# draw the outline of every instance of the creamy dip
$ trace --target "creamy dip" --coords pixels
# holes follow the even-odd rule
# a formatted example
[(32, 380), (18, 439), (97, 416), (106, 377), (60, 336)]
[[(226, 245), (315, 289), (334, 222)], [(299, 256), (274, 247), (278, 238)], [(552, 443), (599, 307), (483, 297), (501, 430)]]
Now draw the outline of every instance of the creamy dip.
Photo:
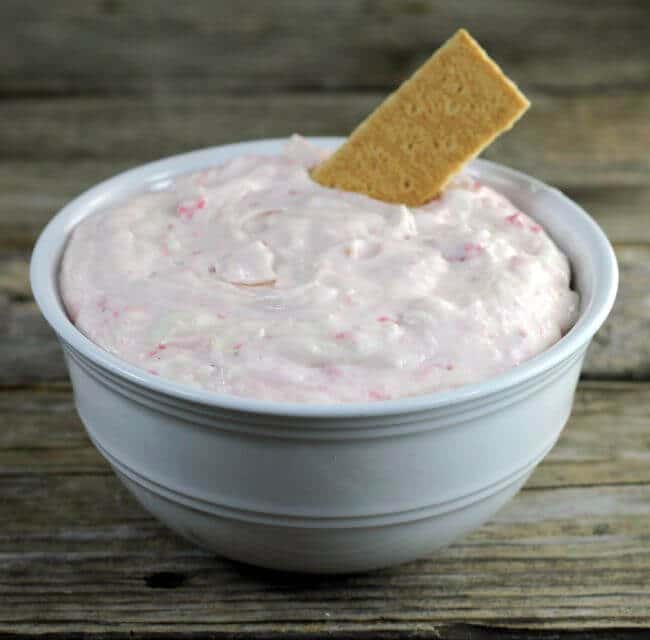
[(317, 402), (373, 401), (424, 394), (482, 380), (517, 365), (548, 348), (572, 326), (577, 316), (578, 295), (570, 289), (569, 262), (539, 225), (494, 190), (465, 173), (457, 176), (439, 198), (417, 209), (380, 202), (358, 194), (324, 188), (310, 179), (308, 171), (324, 154), (295, 136), (281, 156), (244, 156), (143, 193), (110, 210), (88, 217), (74, 229), (62, 260), (61, 291), (69, 315), (78, 328), (99, 346), (155, 375), (216, 392), (280, 401)]

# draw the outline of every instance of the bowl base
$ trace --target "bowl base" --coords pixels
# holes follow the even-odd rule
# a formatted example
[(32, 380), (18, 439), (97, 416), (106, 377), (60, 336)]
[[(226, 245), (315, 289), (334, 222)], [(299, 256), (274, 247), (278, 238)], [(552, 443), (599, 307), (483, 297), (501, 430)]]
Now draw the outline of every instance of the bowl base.
[(321, 528), (281, 526), (249, 522), (202, 512), (170, 500), (136, 483), (116, 470), (123, 483), (146, 509), (176, 533), (200, 547), (231, 560), (268, 569), (301, 573), (336, 574), (354, 573), (390, 567), (414, 560), (446, 546), (482, 524), (515, 495), (531, 474), (517, 477), (514, 481), (490, 495), (459, 509), (426, 518), (388, 525), (365, 527), (326, 527)]

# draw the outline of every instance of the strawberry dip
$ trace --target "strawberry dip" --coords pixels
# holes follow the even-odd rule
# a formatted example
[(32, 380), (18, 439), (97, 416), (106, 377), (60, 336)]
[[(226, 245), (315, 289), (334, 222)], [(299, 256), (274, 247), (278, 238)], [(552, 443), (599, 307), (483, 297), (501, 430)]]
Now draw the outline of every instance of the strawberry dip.
[(329, 403), (375, 401), (430, 393), (480, 381), (512, 368), (550, 347), (575, 323), (579, 297), (570, 287), (570, 264), (542, 228), (503, 196), (465, 172), (455, 177), (439, 198), (417, 208), (388, 204), (357, 194), (324, 188), (311, 180), (308, 170), (326, 155), (295, 135), (280, 156), (244, 156), (144, 192), (115, 207), (85, 219), (74, 229), (65, 251), (60, 272), (61, 295), (71, 320), (90, 339), (113, 354), (153, 374), (210, 391), (276, 401)]

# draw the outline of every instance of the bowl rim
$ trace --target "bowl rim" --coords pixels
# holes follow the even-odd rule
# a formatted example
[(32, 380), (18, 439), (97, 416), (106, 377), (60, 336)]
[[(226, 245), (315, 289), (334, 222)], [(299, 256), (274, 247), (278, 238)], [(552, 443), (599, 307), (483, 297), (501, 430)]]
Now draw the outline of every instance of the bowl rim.
[[(60, 339), (101, 368), (138, 387), (175, 399), (209, 407), (264, 415), (303, 418), (362, 418), (413, 413), (464, 403), (495, 394), (529, 380), (561, 363), (588, 343), (607, 317), (614, 303), (618, 286), (618, 268), (613, 248), (603, 231), (585, 210), (557, 189), (521, 172), (501, 164), (481, 159), (473, 160), (467, 167), (497, 172), (511, 182), (525, 182), (534, 191), (549, 193), (580, 220), (582, 227), (587, 230), (603, 264), (603, 277), (598, 282), (589, 305), (582, 310), (576, 323), (568, 333), (549, 348), (519, 365), (482, 381), (443, 391), (382, 401), (339, 403), (307, 403), (274, 401), (218, 393), (193, 387), (154, 375), (109, 353), (86, 337), (69, 319), (58, 293), (58, 274), (64, 246), (73, 227), (88, 214), (83, 212), (101, 210), (100, 202), (111, 199), (108, 193), (128, 182), (153, 182), (158, 175), (165, 179), (209, 166), (211, 155), (227, 154), (231, 157), (249, 152), (277, 152), (289, 138), (268, 138), (209, 147), (167, 157), (118, 173), (83, 192), (65, 205), (48, 223), (39, 236), (33, 250), (30, 266), (30, 281), (35, 300), (45, 318)], [(304, 137), (317, 146), (333, 148), (346, 140), (341, 137)], [(223, 158), (212, 158), (212, 163), (222, 162)]]

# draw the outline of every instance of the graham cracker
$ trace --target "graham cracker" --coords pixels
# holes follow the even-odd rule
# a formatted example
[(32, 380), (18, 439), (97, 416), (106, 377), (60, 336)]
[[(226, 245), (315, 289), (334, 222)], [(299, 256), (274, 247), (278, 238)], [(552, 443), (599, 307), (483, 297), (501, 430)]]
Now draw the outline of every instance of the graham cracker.
[(418, 206), (437, 196), (456, 172), (504, 131), (511, 128), (531, 104), (465, 29), (461, 29), (357, 127), (342, 146), (330, 157), (312, 170), (312, 178), (324, 186), (362, 193), (383, 201)]

